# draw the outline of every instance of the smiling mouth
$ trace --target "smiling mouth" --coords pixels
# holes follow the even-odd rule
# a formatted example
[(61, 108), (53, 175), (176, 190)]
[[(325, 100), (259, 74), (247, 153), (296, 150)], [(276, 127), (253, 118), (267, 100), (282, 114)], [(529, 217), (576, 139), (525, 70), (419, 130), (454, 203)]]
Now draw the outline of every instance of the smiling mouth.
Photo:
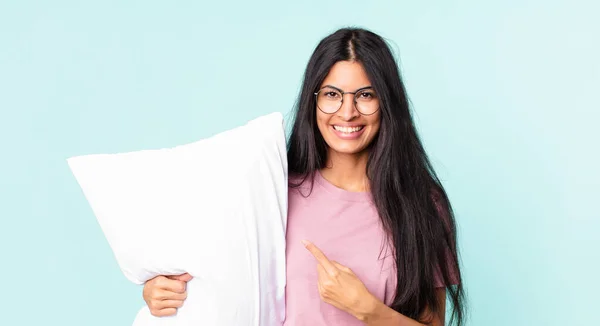
[(334, 125), (333, 128), (338, 131), (346, 134), (350, 134), (361, 131), (364, 127), (364, 126), (349, 127), (341, 126)]

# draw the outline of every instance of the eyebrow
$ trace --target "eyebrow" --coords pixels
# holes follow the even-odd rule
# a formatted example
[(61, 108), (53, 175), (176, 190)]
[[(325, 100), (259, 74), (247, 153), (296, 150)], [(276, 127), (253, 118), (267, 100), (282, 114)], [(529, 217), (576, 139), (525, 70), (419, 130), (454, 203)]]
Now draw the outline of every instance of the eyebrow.
[[(321, 86), (321, 89), (327, 87), (333, 88), (340, 91), (340, 92), (347, 93), (340, 88), (329, 84)], [(369, 89), (373, 89), (373, 86), (369, 85), (370, 86), (365, 86), (361, 87), (350, 93), (357, 92), (363, 90)]]

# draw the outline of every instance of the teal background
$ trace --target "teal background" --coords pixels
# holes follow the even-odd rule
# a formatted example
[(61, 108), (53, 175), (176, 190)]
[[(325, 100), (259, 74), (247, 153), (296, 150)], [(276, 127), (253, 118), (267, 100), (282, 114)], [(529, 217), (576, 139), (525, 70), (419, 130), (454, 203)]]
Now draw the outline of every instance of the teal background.
[(339, 27), (351, 25), (366, 27), (389, 39), (398, 56), (423, 140), (448, 191), (457, 214), (462, 260), (470, 310), (468, 325), (587, 325), (597, 323), (600, 214), (598, 210), (600, 118), (600, 6), (597, 1), (473, 1), (305, 1), (292, 3), (280, 1), (30, 1), (0, 1), (0, 260), (0, 325), (130, 325), (142, 302), (141, 288), (128, 282), (120, 272), (97, 223), (64, 159), (76, 155), (166, 147), (193, 141), (238, 125), (258, 115), (274, 111), (288, 113), (293, 106), (307, 61), (317, 41)]

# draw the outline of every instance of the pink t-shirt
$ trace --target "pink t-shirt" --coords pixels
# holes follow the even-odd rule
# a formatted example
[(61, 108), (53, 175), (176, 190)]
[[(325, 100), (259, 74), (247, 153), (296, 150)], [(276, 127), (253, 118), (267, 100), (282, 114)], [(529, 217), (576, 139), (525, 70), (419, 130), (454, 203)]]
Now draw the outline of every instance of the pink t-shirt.
[(312, 242), (323, 251), (328, 258), (352, 269), (372, 294), (389, 305), (394, 297), (396, 285), (396, 276), (391, 248), (385, 243), (385, 236), (380, 220), (369, 193), (351, 192), (338, 188), (322, 177), (320, 173), (316, 173), (314, 185), (310, 193), (311, 182), (309, 178), (300, 188), (289, 190), (286, 262), (287, 260), (286, 313), (285, 326), (302, 326), (341, 325), (348, 326), (364, 324), (351, 315), (321, 300), (317, 286), (317, 264), (315, 258), (306, 250), (300, 240), (306, 239)]
[[(368, 192), (351, 192), (338, 188), (326, 180), (320, 173), (316, 173), (314, 185), (311, 192), (311, 183), (309, 178), (299, 189), (290, 188), (288, 198), (288, 220), (286, 240), (286, 319), (283, 326), (340, 326), (365, 325), (351, 315), (321, 300), (317, 286), (318, 277), (316, 260), (304, 246), (301, 241), (305, 239), (314, 243), (328, 258), (348, 267), (354, 272), (372, 294), (389, 306), (393, 301), (397, 282), (393, 254), (393, 247), (388, 243), (376, 209)], [(434, 280), (436, 288), (445, 286), (438, 269)], [(450, 265), (450, 284), (458, 284), (455, 271)]]

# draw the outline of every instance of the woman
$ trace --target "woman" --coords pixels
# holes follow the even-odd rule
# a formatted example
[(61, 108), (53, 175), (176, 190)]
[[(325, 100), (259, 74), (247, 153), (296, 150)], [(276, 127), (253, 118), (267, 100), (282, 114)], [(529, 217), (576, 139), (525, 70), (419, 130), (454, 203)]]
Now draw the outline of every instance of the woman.
[[(322, 40), (314, 52), (306, 69), (293, 127), (288, 144), (288, 158), (290, 181), (286, 258), (287, 262), (286, 311), (285, 325), (444, 325), (446, 298), (450, 299), (452, 306), (452, 321), (462, 325), (464, 310), (463, 303), (464, 297), (457, 255), (455, 225), (451, 207), (445, 192), (430, 164), (412, 121), (406, 94), (394, 57), (384, 40), (376, 34), (363, 29), (341, 29)], [(147, 282), (144, 288), (144, 298), (155, 316), (173, 315), (185, 300), (185, 284), (191, 277), (185, 274), (178, 276), (159, 276)]]

